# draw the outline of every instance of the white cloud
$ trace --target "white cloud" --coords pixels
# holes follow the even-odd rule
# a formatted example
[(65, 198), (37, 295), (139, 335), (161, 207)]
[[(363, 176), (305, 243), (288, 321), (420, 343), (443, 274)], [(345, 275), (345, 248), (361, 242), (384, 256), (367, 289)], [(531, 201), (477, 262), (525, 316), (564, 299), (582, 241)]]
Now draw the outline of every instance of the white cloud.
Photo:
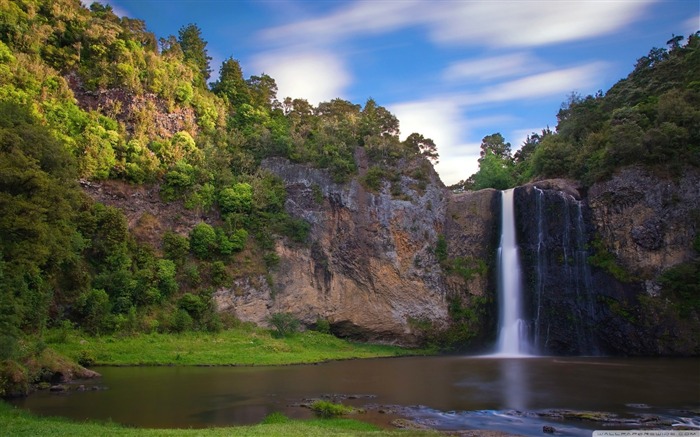
[(419, 21), (418, 17), (411, 13), (411, 10), (424, 4), (421, 0), (403, 0), (401, 1), (358, 1), (341, 8), (326, 16), (300, 21), (264, 30), (261, 34), (264, 40), (286, 43), (297, 43), (301, 41), (315, 41), (322, 44), (331, 40), (353, 36), (360, 36), (367, 33), (375, 34), (395, 30)]
[(252, 61), (252, 65), (255, 71), (267, 74), (275, 78), (278, 89), (278, 98), (281, 100), (287, 97), (307, 99), (311, 104), (316, 105), (320, 102), (342, 97), (345, 93), (345, 88), (351, 83), (352, 78), (343, 61), (340, 57), (330, 52), (315, 50), (297, 52), (288, 50), (277, 52), (269, 52), (255, 57)]
[(440, 156), (436, 169), (445, 184), (450, 185), (468, 177), (478, 169), (479, 144), (465, 144), (462, 139), (466, 128), (459, 105), (453, 100), (446, 98), (440, 99), (406, 102), (398, 103), (387, 107), (400, 121), (402, 139), (414, 132), (419, 133), (435, 142)]
[[(440, 161), (435, 168), (444, 184), (448, 186), (452, 185), (462, 180), (466, 180), (470, 176), (478, 171), (479, 167), (478, 160), (480, 156), (479, 152), (480, 148), (480, 143), (470, 143), (454, 146), (456, 153), (448, 157), (450, 159), (444, 159), (441, 154)], [(459, 150), (465, 151), (461, 154)], [(477, 150), (477, 152), (472, 151)]]
[(607, 34), (632, 23), (639, 18), (647, 6), (656, 0), (622, 1), (505, 1), (476, 1), (449, 3), (458, 6), (441, 8), (435, 13), (429, 23), (431, 35), (436, 42), (443, 43), (473, 44), (478, 43), (503, 47), (520, 47), (537, 46), (584, 39)]
[(456, 62), (449, 65), (443, 73), (443, 78), (449, 81), (475, 80), (482, 81), (497, 79), (516, 76), (533, 72), (536, 68), (541, 68), (542, 63), (530, 54), (524, 53), (516, 53), (514, 54)]
[(480, 104), (538, 98), (567, 93), (577, 89), (587, 88), (596, 83), (596, 78), (607, 69), (608, 64), (601, 62), (595, 62), (581, 66), (547, 72), (534, 75), (488, 87), (477, 93), (462, 96), (463, 103), (468, 106)]
[(690, 18), (683, 23), (683, 26), (685, 34), (690, 34), (696, 32), (700, 30), (700, 14)]
[(401, 1), (357, 1), (324, 16), (267, 29), (260, 34), (265, 40), (284, 44), (313, 41), (317, 44), (367, 35), (385, 33), (413, 26), (425, 27), (434, 42), (441, 44), (487, 45), (501, 47), (530, 47), (584, 39), (607, 34), (630, 24), (639, 18), (648, 5), (657, 0), (613, 1), (524, 1), (520, 0), (441, 2), (422, 0), (405, 0)]

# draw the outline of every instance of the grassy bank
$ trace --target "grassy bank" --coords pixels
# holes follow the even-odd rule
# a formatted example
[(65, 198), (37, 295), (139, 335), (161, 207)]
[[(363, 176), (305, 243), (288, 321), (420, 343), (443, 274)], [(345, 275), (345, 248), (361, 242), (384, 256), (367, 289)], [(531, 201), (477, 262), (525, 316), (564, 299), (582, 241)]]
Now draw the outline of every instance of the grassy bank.
[[(173, 436), (180, 437), (193, 436), (206, 437), (229, 436), (360, 436), (368, 435), (373, 436), (404, 436), (409, 434), (403, 431), (391, 431), (381, 430), (373, 425), (350, 419), (319, 419), (303, 421), (291, 420), (279, 415), (274, 415), (259, 425), (188, 430), (178, 429), (152, 429), (128, 428), (116, 424), (89, 422), (80, 423), (53, 417), (38, 417), (0, 401), (0, 436), (59, 436), (90, 437), (97, 436), (152, 437)], [(439, 434), (432, 432), (422, 432), (410, 431), (411, 436), (417, 435), (434, 436)]]
[(278, 365), (320, 362), (330, 360), (402, 356), (428, 353), (426, 351), (406, 349), (393, 346), (352, 343), (327, 334), (311, 331), (296, 333), (283, 338), (276, 338), (270, 331), (254, 327), (240, 327), (216, 333), (190, 332), (179, 334), (139, 334), (131, 336), (109, 336), (95, 337), (84, 335), (77, 331), (71, 331), (67, 333), (52, 332), (47, 335), (47, 343), (57, 351), (86, 365)]

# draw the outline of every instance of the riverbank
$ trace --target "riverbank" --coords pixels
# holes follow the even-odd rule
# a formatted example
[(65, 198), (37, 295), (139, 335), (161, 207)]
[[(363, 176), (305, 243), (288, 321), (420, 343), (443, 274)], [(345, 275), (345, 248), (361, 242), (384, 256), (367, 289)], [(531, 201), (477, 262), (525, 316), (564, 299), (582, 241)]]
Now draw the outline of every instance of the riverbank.
[[(166, 436), (187, 437), (191, 436), (206, 437), (231, 436), (319, 436), (405, 436), (408, 432), (382, 430), (374, 425), (351, 419), (330, 419), (292, 420), (278, 414), (271, 415), (259, 425), (198, 429), (158, 429), (130, 428), (112, 423), (84, 422), (75, 422), (65, 419), (53, 417), (39, 417), (0, 401), (0, 435), (11, 437), (55, 436), (91, 437), (95, 436), (146, 437), (161, 437)], [(432, 431), (414, 431), (409, 432), (411, 436), (439, 436), (439, 433)]]
[(75, 330), (65, 333), (52, 332), (47, 335), (47, 343), (55, 350), (87, 367), (95, 365), (108, 366), (150, 366), (171, 365), (194, 366), (281, 365), (316, 363), (335, 360), (423, 355), (430, 354), (428, 350), (407, 349), (395, 346), (348, 342), (328, 334), (312, 331), (300, 332), (277, 338), (271, 331), (251, 326), (242, 326), (217, 333), (189, 332), (178, 334), (137, 334), (130, 336), (89, 336)]

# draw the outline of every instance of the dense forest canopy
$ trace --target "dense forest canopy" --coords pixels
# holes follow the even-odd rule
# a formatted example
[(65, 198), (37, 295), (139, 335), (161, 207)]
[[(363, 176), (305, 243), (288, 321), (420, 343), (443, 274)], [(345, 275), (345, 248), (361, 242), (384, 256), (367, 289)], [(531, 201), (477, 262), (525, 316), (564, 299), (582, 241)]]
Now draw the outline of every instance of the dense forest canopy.
[(538, 133), (532, 133), (516, 153), (511, 155), (511, 147), (499, 133), (487, 136), (482, 140), (479, 171), (466, 180), (454, 185), (454, 189), (508, 188), (537, 179), (566, 177), (580, 180), (586, 184), (607, 178), (617, 169), (629, 165), (640, 165), (669, 174), (676, 174), (685, 166), (700, 167), (700, 31), (686, 38), (675, 36), (667, 42), (668, 48), (655, 48), (638, 60), (633, 71), (604, 94), (600, 91), (595, 95), (583, 96), (572, 93), (557, 114), (558, 123), (554, 132), (547, 128)]

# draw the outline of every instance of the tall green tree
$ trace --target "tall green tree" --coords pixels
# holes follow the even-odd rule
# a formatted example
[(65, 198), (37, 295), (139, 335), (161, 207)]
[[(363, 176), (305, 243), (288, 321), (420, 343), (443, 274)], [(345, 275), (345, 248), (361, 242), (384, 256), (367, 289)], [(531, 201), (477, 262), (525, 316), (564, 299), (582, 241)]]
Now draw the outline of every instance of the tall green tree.
[(229, 56), (222, 64), (220, 69), (219, 80), (212, 85), (212, 91), (227, 100), (232, 108), (239, 108), (242, 104), (251, 104), (251, 96), (242, 72), (239, 61)]
[(184, 55), (185, 60), (193, 65), (200, 76), (197, 84), (205, 89), (208, 80), (211, 74), (210, 62), (212, 58), (208, 54), (206, 47), (208, 43), (201, 37), (201, 29), (196, 25), (191, 23), (179, 29), (178, 36), (178, 41)]

